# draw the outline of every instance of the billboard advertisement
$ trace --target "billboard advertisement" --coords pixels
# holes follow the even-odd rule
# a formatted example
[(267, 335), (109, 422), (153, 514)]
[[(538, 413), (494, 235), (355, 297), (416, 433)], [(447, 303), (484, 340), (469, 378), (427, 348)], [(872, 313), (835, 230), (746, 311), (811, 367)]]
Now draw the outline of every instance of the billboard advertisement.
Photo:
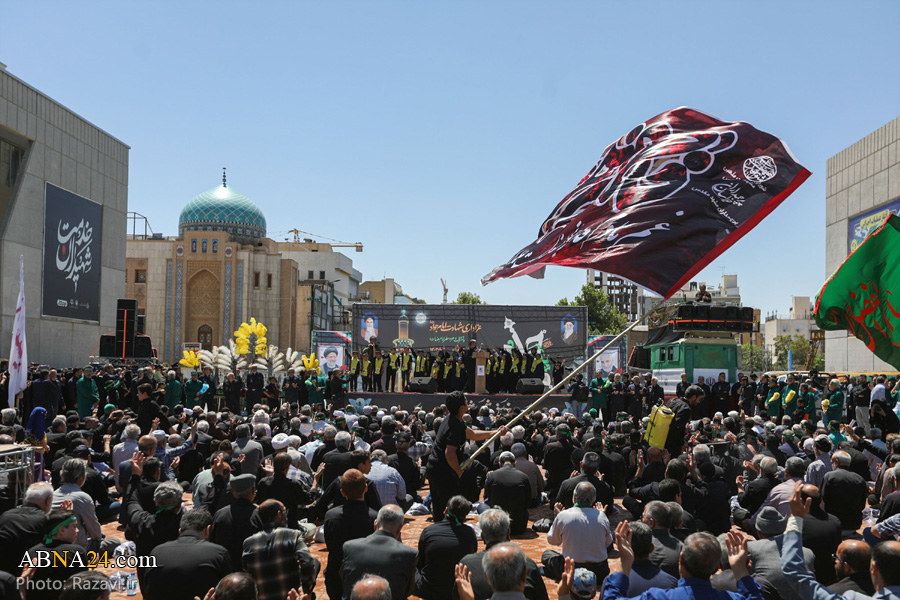
[(312, 341), (322, 374), (327, 375), (330, 371), (339, 369), (344, 366), (349, 364), (352, 342), (352, 336), (350, 332), (325, 331), (314, 331)]
[(900, 216), (900, 197), (886, 204), (856, 216), (849, 218), (848, 223), (849, 230), (848, 235), (848, 254), (853, 252), (866, 238), (867, 236), (884, 223), (885, 219), (891, 214)]
[(584, 356), (586, 343), (587, 311), (585, 307), (471, 305), (442, 304), (438, 305), (413, 304), (356, 304), (353, 308), (354, 330), (360, 333), (354, 340), (354, 350), (363, 350), (375, 337), (380, 348), (405, 347), (432, 352), (467, 347), (470, 339), (486, 349), (517, 348), (522, 354), (537, 346), (552, 357), (572, 359)]
[[(627, 357), (626, 353), (627, 345), (627, 336), (623, 336), (617, 342), (607, 349), (596, 359), (592, 365), (588, 367), (589, 375), (585, 378), (590, 379), (597, 377), (606, 378), (609, 373), (626, 373), (627, 367)], [(588, 342), (588, 355), (591, 356), (612, 340), (616, 336), (612, 335), (605, 335), (601, 336), (591, 336)]]
[(88, 199), (48, 183), (45, 189), (45, 215), (43, 252), (42, 315), (88, 321), (99, 322), (100, 273), (102, 226), (102, 206)]

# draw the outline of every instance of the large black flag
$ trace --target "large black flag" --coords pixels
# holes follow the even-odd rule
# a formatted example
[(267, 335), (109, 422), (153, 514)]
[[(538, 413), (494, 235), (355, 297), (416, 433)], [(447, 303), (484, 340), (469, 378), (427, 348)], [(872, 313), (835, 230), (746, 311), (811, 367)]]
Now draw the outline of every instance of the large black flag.
[(536, 240), (482, 280), (483, 285), (498, 279), (529, 274), (540, 277), (545, 264), (590, 268), (617, 275), (667, 298), (767, 216), (811, 174), (795, 160), (784, 142), (743, 122), (725, 122), (695, 110), (684, 107), (665, 112), (646, 121), (606, 148), (599, 162), (554, 210), (541, 226)]

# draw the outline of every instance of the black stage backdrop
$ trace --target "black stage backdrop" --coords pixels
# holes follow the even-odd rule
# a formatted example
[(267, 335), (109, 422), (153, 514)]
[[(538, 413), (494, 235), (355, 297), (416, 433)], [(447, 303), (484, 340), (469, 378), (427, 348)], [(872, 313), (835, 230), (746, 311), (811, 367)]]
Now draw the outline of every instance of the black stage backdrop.
[(99, 316), (101, 242), (102, 232), (102, 207), (97, 203), (51, 184), (46, 183), (44, 237), (43, 294), (42, 315), (98, 322)]
[(587, 320), (587, 307), (472, 305), (443, 304), (439, 305), (410, 304), (357, 304), (353, 306), (354, 337), (354, 349), (360, 351), (367, 347), (371, 336), (377, 336), (379, 348), (386, 349), (395, 346), (427, 351), (452, 350), (459, 346), (466, 349), (472, 339), (485, 348), (516, 347), (523, 353), (534, 347), (541, 347), (544, 353), (554, 358), (576, 359), (585, 355)]

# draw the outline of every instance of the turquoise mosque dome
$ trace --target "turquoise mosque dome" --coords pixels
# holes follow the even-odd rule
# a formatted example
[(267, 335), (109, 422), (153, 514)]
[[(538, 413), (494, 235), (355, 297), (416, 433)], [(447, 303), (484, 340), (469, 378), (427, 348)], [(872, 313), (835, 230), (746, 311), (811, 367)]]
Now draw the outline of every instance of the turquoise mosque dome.
[(266, 236), (266, 219), (258, 206), (246, 197), (224, 183), (193, 198), (182, 210), (179, 220), (179, 234), (183, 235), (186, 231), (223, 231), (239, 238), (262, 238)]

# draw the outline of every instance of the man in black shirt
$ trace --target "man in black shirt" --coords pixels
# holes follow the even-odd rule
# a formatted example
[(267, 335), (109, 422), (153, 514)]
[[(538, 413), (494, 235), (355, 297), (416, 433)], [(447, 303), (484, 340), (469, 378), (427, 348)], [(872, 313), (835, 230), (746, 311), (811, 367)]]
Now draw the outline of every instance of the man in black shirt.
[(340, 570), (343, 559), (343, 546), (346, 541), (365, 537), (373, 533), (377, 512), (371, 509), (363, 500), (367, 488), (365, 476), (357, 469), (349, 469), (341, 477), (341, 493), (347, 500), (343, 505), (330, 510), (326, 513), (323, 529), (325, 541), (329, 554), (325, 574), (326, 589), (330, 600), (342, 600), (343, 588)]
[(840, 579), (828, 587), (830, 591), (842, 595), (851, 590), (866, 596), (874, 596), (875, 590), (870, 573), (871, 557), (872, 553), (871, 548), (867, 543), (860, 540), (848, 540), (841, 542), (834, 554), (835, 573)]
[(230, 504), (218, 510), (213, 517), (209, 537), (210, 541), (223, 547), (229, 551), (232, 567), (235, 568), (242, 563), (243, 542), (254, 534), (258, 532), (262, 524), (258, 517), (253, 523), (253, 517), (257, 508), (254, 503), (255, 495), (255, 483), (256, 479), (252, 474), (230, 476), (229, 485), (233, 499)]
[(559, 487), (572, 471), (573, 464), (572, 457), (575, 447), (571, 437), (572, 433), (568, 425), (564, 423), (557, 426), (556, 431), (556, 440), (550, 443), (545, 447), (543, 461), (543, 465), (547, 475), (546, 491), (550, 497), (554, 497), (558, 491)]
[(692, 385), (688, 382), (687, 373), (682, 373), (680, 377), (681, 378), (680, 382), (676, 385), (676, 398), (684, 398), (686, 389)]
[[(463, 455), (463, 448), (467, 440), (482, 441), (491, 437), (496, 431), (474, 431), (461, 420), (468, 410), (468, 403), (464, 393), (455, 390), (446, 397), (445, 402), (449, 413), (443, 420), (437, 434), (427, 467), (427, 474), (430, 485), (432, 500), (432, 512), (435, 523), (443, 519), (448, 500), (459, 493), (459, 480), (462, 476), (461, 466)], [(509, 431), (504, 427), (500, 427), (501, 435)]]
[(419, 496), (417, 493), (422, 479), (420, 469), (416, 462), (410, 457), (408, 453), (412, 440), (411, 433), (402, 431), (397, 434), (396, 443), (397, 453), (388, 457), (388, 465), (398, 471), (404, 480), (407, 492), (415, 499)]
[(863, 427), (868, 436), (870, 425), (870, 410), (871, 390), (865, 375), (860, 375), (856, 384), (854, 384), (850, 393), (850, 405), (854, 407), (857, 424)]
[(205, 508), (195, 508), (182, 514), (180, 521), (180, 533), (177, 539), (157, 546), (150, 554), (154, 559), (153, 566), (146, 570), (141, 586), (142, 593), (148, 598), (157, 598), (198, 597), (217, 585), (220, 579), (232, 572), (232, 565), (228, 550), (217, 544), (208, 541), (209, 530), (213, 518)]
[(639, 422), (643, 415), (643, 408), (647, 394), (647, 390), (641, 383), (640, 377), (636, 375), (632, 378), (632, 383), (627, 386), (627, 410), (636, 424)]
[(299, 520), (298, 511), (299, 507), (305, 506), (311, 502), (309, 490), (303, 483), (289, 479), (287, 475), (291, 465), (291, 456), (284, 452), (276, 454), (273, 462), (274, 474), (260, 480), (257, 487), (256, 498), (260, 504), (268, 499), (275, 499), (280, 501), (284, 506), (287, 512), (286, 526), (293, 529), (297, 529)]
[(138, 405), (136, 422), (141, 429), (141, 435), (149, 435), (154, 428), (154, 421), (158, 419), (157, 426), (168, 433), (176, 433), (174, 428), (169, 425), (168, 419), (165, 414), (161, 411), (159, 405), (150, 397), (153, 393), (153, 388), (151, 384), (140, 384), (137, 389), (137, 395)]
[(670, 456), (676, 457), (681, 455), (685, 440), (686, 427), (691, 419), (691, 412), (692, 408), (697, 406), (704, 396), (703, 390), (697, 386), (689, 386), (685, 391), (685, 395), (684, 399), (675, 399), (671, 401), (667, 407), (675, 413), (670, 425), (665, 445), (665, 449), (669, 451)]
[(712, 303), (711, 294), (707, 290), (705, 284), (700, 284), (700, 289), (695, 295), (695, 301), (703, 303)]
[[(75, 543), (78, 535), (77, 519), (71, 510), (54, 509), (46, 515), (43, 526), (44, 540), (28, 550), (28, 557), (34, 562), (35, 567), (26, 596), (28, 600), (56, 600), (59, 596), (62, 583), (71, 576), (87, 569), (88, 557), (83, 547)], [(39, 556), (54, 556), (69, 557), (64, 566), (52, 564), (46, 567), (37, 566), (38, 552), (46, 553)]]
[(199, 380), (208, 386), (207, 391), (201, 397), (201, 401), (210, 407), (216, 406), (217, 411), (219, 407), (216, 400), (217, 382), (216, 378), (213, 374), (212, 369), (209, 365), (203, 367), (203, 375), (199, 376)]
[(574, 504), (573, 494), (577, 485), (582, 482), (589, 482), (596, 489), (596, 500), (609, 510), (614, 509), (614, 497), (612, 487), (599, 477), (600, 457), (596, 452), (588, 452), (583, 457), (580, 464), (581, 473), (564, 481), (560, 486), (556, 498), (556, 503), (561, 503), (565, 509), (571, 508)]
[(510, 452), (506, 451), (501, 453), (499, 460), (500, 468), (488, 474), (484, 489), (485, 493), (485, 501), (492, 507), (500, 507), (510, 515), (512, 533), (517, 535), (522, 533), (527, 529), (528, 519), (528, 508), (531, 502), (531, 490), (530, 481), (527, 475), (515, 467), (516, 457)]
[(250, 373), (247, 374), (246, 381), (245, 410), (252, 410), (254, 405), (260, 402), (265, 384), (264, 376), (258, 372), (257, 365), (253, 364), (250, 368)]
[(705, 378), (699, 375), (697, 384), (703, 392), (703, 396), (693, 410), (695, 418), (701, 418), (708, 417), (709, 400), (711, 396), (711, 387), (705, 382)]
[(608, 397), (607, 401), (610, 414), (606, 420), (609, 422), (615, 422), (619, 412), (625, 411), (626, 393), (625, 386), (622, 381), (621, 374), (615, 373), (613, 383), (607, 389)]
[(711, 389), (711, 393), (713, 401), (713, 412), (722, 412), (724, 416), (730, 409), (730, 405), (731, 387), (727, 381), (727, 375), (723, 372), (718, 374), (718, 381), (714, 383)]
[(464, 353), (464, 367), (467, 377), (465, 392), (474, 393), (475, 389), (475, 383), (476, 369), (474, 353), (475, 353), (477, 344), (476, 340), (472, 339)]
[(477, 552), (477, 540), (474, 530), (465, 524), (466, 517), (471, 509), (471, 503), (462, 496), (454, 496), (449, 501), (447, 507), (447, 519), (430, 525), (423, 530), (418, 541), (418, 549), (419, 553), (416, 576), (416, 595), (425, 600), (451, 600), (455, 577), (455, 567), (464, 556)]
[(288, 369), (288, 376), (283, 380), (282, 385), (284, 392), (284, 398), (285, 402), (291, 405), (299, 403), (299, 399), (300, 387), (305, 388), (305, 383), (300, 378), (295, 375), (295, 369)]
[(44, 531), (44, 523), (46, 515), (51, 509), (53, 497), (53, 488), (49, 483), (45, 482), (30, 484), (25, 494), (24, 503), (20, 506), (6, 511), (0, 514), (0, 570), (8, 572), (18, 576), (22, 570), (19, 566), (24, 552), (41, 541)]
[(322, 461), (324, 468), (321, 484), (322, 489), (327, 489), (330, 484), (336, 479), (340, 478), (343, 473), (350, 468), (350, 452), (351, 434), (345, 431), (340, 431), (335, 436), (335, 449), (324, 454)]

